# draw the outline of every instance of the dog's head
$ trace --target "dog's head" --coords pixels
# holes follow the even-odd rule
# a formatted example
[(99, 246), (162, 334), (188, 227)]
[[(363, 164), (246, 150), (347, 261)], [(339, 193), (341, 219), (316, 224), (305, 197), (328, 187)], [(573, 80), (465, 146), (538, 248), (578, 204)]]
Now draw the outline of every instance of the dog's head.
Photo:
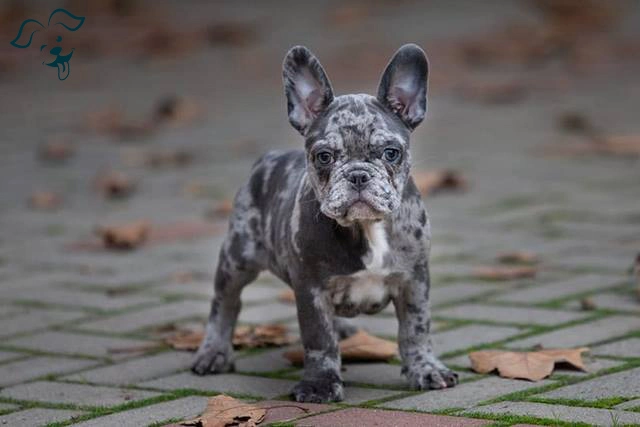
[(376, 97), (365, 94), (334, 96), (330, 82), (318, 59), (305, 47), (294, 47), (286, 55), (283, 66), (283, 77), (290, 124), (305, 137), (308, 176), (320, 203), (322, 212), (342, 225), (348, 226), (357, 221), (375, 221), (383, 219), (400, 206), (402, 193), (409, 176), (410, 163), (409, 134), (422, 122), (426, 113), (428, 63), (424, 52), (417, 45), (409, 44), (400, 48), (391, 59), (382, 76)]

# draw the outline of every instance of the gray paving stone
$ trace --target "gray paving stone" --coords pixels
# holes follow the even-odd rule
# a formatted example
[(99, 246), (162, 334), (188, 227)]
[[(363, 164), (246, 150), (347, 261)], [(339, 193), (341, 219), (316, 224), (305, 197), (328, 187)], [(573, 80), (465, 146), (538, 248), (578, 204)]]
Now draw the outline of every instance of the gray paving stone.
[(8, 351), (0, 351), (0, 362), (4, 362), (10, 360), (20, 358), (21, 356), (25, 356), (25, 354), (23, 353)]
[(95, 366), (97, 362), (93, 360), (69, 358), (60, 358), (56, 357), (42, 356), (10, 362), (0, 365), (0, 386), (5, 386), (29, 380), (51, 374), (63, 374), (87, 368), (91, 366)]
[(591, 314), (580, 312), (541, 309), (535, 308), (512, 307), (491, 305), (475, 304), (465, 304), (434, 311), (434, 316), (439, 316), (445, 318), (475, 320), (485, 320), (497, 322), (510, 323), (528, 325), (554, 325), (584, 318)]
[(288, 394), (295, 383), (292, 381), (241, 375), (235, 374), (225, 374), (206, 376), (198, 376), (190, 372), (186, 372), (165, 377), (150, 381), (143, 382), (138, 384), (140, 386), (165, 390), (182, 389), (186, 388), (207, 391), (214, 391), (224, 393), (235, 393), (248, 395), (257, 397), (270, 398)]
[(37, 408), (33, 408), (4, 415), (0, 415), (0, 425), (13, 426), (31, 426), (35, 427), (44, 426), (51, 423), (66, 421), (74, 417), (84, 414), (80, 411), (53, 409)]
[(8, 345), (33, 350), (45, 351), (54, 353), (108, 357), (116, 359), (131, 357), (136, 354), (132, 351), (123, 351), (121, 350), (133, 349), (142, 346), (151, 344), (154, 342), (134, 339), (117, 338), (67, 332), (55, 331), (50, 331), (13, 339), (5, 341)]
[(407, 389), (407, 383), (405, 378), (401, 373), (401, 366), (384, 363), (364, 363), (360, 364), (343, 364), (343, 368), (342, 375), (343, 379), (347, 384), (352, 383), (358, 383), (374, 385), (384, 387), (391, 387), (401, 389)]
[(235, 362), (236, 371), (243, 372), (262, 373), (292, 368), (292, 366), (288, 360), (282, 354), (293, 347), (285, 347), (273, 350), (269, 350), (255, 354), (243, 357), (238, 357)]
[(164, 295), (174, 295), (189, 296), (191, 295), (201, 297), (210, 301), (214, 294), (213, 281), (198, 281), (200, 280), (183, 283), (174, 282), (158, 286), (154, 286), (152, 292)]
[(0, 412), (3, 412), (11, 410), (17, 409), (20, 407), (17, 405), (10, 404), (4, 403), (0, 403)]
[(552, 398), (575, 399), (590, 401), (596, 400), (608, 397), (627, 397), (634, 398), (640, 395), (640, 368), (632, 369), (598, 377), (593, 379), (567, 386), (544, 393), (540, 396)]
[(0, 297), (15, 301), (23, 301), (52, 304), (66, 306), (76, 310), (81, 307), (92, 309), (107, 310), (121, 309), (150, 303), (161, 302), (160, 298), (155, 296), (141, 295), (124, 295), (110, 296), (103, 293), (95, 292), (86, 292), (75, 290), (59, 288), (31, 288), (23, 290), (18, 290)]
[(0, 338), (45, 328), (62, 324), (71, 321), (86, 317), (86, 313), (69, 311), (40, 309), (29, 309), (28, 311), (0, 320)]
[(591, 349), (591, 353), (595, 355), (600, 355), (624, 357), (640, 357), (640, 338), (631, 338), (614, 342), (594, 347)]
[(499, 295), (496, 299), (500, 301), (526, 303), (532, 304), (545, 302), (569, 296), (578, 293), (613, 287), (621, 284), (621, 278), (617, 276), (593, 274), (581, 275), (566, 280), (558, 281), (543, 285), (535, 285)]
[(66, 404), (73, 404), (85, 406), (112, 406), (126, 403), (132, 401), (142, 400), (157, 396), (160, 393), (138, 390), (114, 388), (90, 385), (45, 381), (38, 381), (29, 383), (16, 385), (6, 388), (0, 391), (0, 396), (19, 400), (47, 402)]
[(242, 292), (241, 297), (243, 304), (248, 304), (262, 302), (277, 299), (278, 295), (289, 287), (285, 285), (277, 286), (273, 286), (256, 283), (252, 283), (244, 288)]
[(187, 419), (194, 418), (202, 413), (206, 406), (208, 397), (193, 396), (172, 401), (160, 403), (122, 412), (115, 413), (110, 415), (89, 420), (78, 424), (74, 424), (74, 427), (102, 427), (107, 426), (130, 427), (136, 427), (148, 425), (172, 419)]
[(625, 410), (634, 409), (634, 410), (640, 408), (640, 399), (634, 399), (614, 406), (615, 409)]
[(142, 381), (148, 380), (188, 368), (193, 360), (193, 354), (189, 352), (180, 352), (170, 351), (155, 355), (129, 360), (119, 363), (89, 370), (65, 377), (64, 379), (81, 382), (85, 381), (90, 383), (116, 385), (127, 385)]
[(393, 338), (397, 336), (398, 330), (398, 322), (396, 316), (359, 316), (350, 320), (353, 324), (358, 327), (365, 330), (370, 333), (375, 335)]
[(461, 384), (453, 388), (427, 392), (404, 398), (383, 403), (379, 405), (387, 408), (429, 411), (453, 408), (468, 408), (474, 406), (483, 401), (504, 395), (524, 390), (549, 384), (549, 381), (542, 381), (537, 383), (533, 383), (525, 381), (506, 379), (497, 377), (488, 377), (488, 378)]
[(528, 348), (540, 344), (547, 348), (559, 348), (580, 346), (590, 344), (624, 335), (635, 330), (640, 329), (640, 317), (624, 316), (613, 316), (566, 328), (560, 329), (523, 339), (514, 341), (507, 344), (508, 348)]
[[(640, 313), (640, 304), (637, 297), (631, 292), (622, 294), (618, 293), (603, 293), (590, 296), (590, 298), (596, 307), (602, 309), (608, 309), (622, 311), (628, 311), (636, 313)], [(569, 301), (565, 306), (568, 308), (580, 308), (581, 304), (580, 301)]]
[(499, 341), (523, 333), (523, 330), (514, 327), (479, 325), (471, 325), (433, 334), (433, 338), (436, 354), (443, 354), (460, 350), (477, 345)]
[(272, 303), (243, 307), (239, 316), (239, 322), (255, 324), (270, 323), (282, 321), (296, 316), (296, 309), (295, 305), (278, 302), (270, 302)]
[(130, 332), (140, 329), (172, 323), (181, 319), (196, 317), (206, 317), (210, 308), (210, 302), (204, 299), (201, 301), (182, 301), (141, 309), (110, 317), (103, 318), (82, 324), (79, 329), (109, 332)]
[(435, 286), (430, 289), (430, 297), (433, 306), (436, 306), (450, 303), (455, 301), (468, 299), (477, 297), (497, 290), (499, 287), (487, 284), (475, 284), (462, 283), (443, 286)]
[(372, 388), (354, 387), (346, 386), (344, 390), (344, 399), (342, 402), (346, 404), (361, 404), (365, 402), (387, 398), (397, 394), (405, 393), (391, 390), (376, 389)]
[(571, 423), (576, 423), (580, 422), (592, 425), (603, 426), (636, 425), (640, 423), (640, 413), (636, 413), (618, 410), (600, 409), (528, 402), (500, 402), (494, 404), (470, 409), (461, 414), (477, 413), (492, 414), (503, 414), (538, 417), (553, 420), (565, 421)]

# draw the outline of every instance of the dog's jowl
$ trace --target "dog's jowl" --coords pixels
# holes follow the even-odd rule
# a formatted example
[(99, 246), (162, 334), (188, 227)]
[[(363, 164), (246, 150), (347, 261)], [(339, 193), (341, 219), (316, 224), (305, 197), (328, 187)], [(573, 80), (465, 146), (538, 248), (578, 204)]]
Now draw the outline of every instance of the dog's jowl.
[(445, 367), (434, 355), (430, 338), (429, 292), (430, 284), (428, 260), (430, 241), (429, 221), (420, 195), (410, 176), (410, 133), (423, 121), (426, 111), (428, 63), (423, 51), (417, 45), (405, 45), (394, 55), (382, 76), (376, 97), (362, 94), (335, 96), (328, 78), (318, 60), (305, 47), (295, 47), (286, 54), (283, 66), (283, 77), (290, 124), (304, 136), (304, 150), (268, 153), (254, 164), (249, 181), (237, 193), (228, 233), (220, 254), (215, 280), (215, 292), (205, 338), (196, 356), (192, 371), (201, 374), (225, 372), (233, 369), (232, 336), (240, 308), (240, 295), (243, 287), (255, 279), (260, 271), (267, 269), (291, 286), (295, 293), (300, 330), (305, 352), (303, 378), (291, 391), (295, 400), (303, 402), (325, 402), (343, 400), (343, 387), (338, 339), (353, 333), (354, 328), (343, 318), (378, 312), (393, 302), (399, 323), (398, 340), (403, 371), (413, 389), (446, 388), (457, 384), (457, 375)]

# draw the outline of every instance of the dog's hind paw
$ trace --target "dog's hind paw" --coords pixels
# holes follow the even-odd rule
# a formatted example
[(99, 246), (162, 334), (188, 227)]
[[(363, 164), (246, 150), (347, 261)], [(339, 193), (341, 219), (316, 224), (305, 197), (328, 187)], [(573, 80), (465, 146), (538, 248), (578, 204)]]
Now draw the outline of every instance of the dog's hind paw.
[(198, 351), (192, 364), (191, 369), (195, 374), (202, 375), (220, 373), (231, 372), (235, 370), (235, 367), (232, 355), (230, 351), (219, 351), (215, 349), (200, 348)]
[(296, 402), (319, 403), (339, 402), (343, 400), (344, 396), (343, 385), (342, 381), (323, 379), (314, 381), (304, 380), (300, 381), (292, 390), (291, 395)]

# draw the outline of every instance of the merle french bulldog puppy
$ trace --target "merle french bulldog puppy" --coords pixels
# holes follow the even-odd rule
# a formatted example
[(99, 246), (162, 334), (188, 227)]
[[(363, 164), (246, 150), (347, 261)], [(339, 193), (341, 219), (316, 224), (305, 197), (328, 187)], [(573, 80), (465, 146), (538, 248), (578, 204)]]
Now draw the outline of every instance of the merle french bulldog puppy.
[(283, 77), (290, 123), (305, 139), (305, 151), (269, 152), (254, 164), (249, 181), (236, 195), (228, 233), (221, 250), (215, 281), (215, 292), (205, 336), (191, 369), (198, 374), (217, 373), (233, 370), (232, 336), (241, 305), (241, 290), (263, 270), (269, 270), (294, 289), (304, 354), (304, 378), (292, 389), (292, 395), (298, 402), (327, 402), (343, 400), (343, 385), (338, 340), (353, 333), (355, 329), (345, 317), (377, 313), (393, 301), (399, 323), (398, 340), (404, 372), (412, 389), (439, 389), (457, 385), (457, 375), (445, 367), (435, 356), (430, 338), (429, 273), (430, 225), (421, 197), (410, 175), (409, 135), (423, 121), (426, 111), (428, 63), (424, 53), (418, 46), (409, 43), (398, 50), (383, 73), (376, 97), (364, 94), (336, 96), (319, 61), (304, 47), (293, 47), (284, 58)]

